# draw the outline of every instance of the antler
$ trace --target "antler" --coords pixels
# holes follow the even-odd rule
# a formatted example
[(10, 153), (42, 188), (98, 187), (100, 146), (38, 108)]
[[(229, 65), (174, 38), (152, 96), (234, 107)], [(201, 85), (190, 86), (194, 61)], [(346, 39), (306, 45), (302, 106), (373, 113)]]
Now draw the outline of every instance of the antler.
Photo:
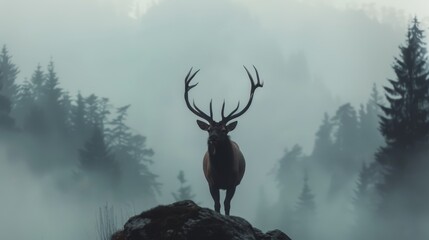
[(193, 102), (193, 108), (192, 106), (189, 102), (188, 96), (188, 92), (198, 84), (198, 83), (191, 85), (190, 84), (191, 81), (194, 77), (200, 70), (198, 70), (191, 74), (193, 68), (191, 68), (188, 73), (185, 79), (185, 91), (184, 96), (186, 104), (189, 110), (199, 117), (203, 118), (204, 119), (210, 123), (214, 122), (213, 118), (212, 101), (211, 99), (210, 104), (210, 116), (209, 116), (197, 107), (194, 101)]
[(240, 112), (236, 113), (239, 108), (240, 102), (238, 102), (237, 107), (229, 114), (225, 117), (224, 114), (225, 104), (225, 100), (223, 103), (221, 112), (222, 116), (222, 122), (226, 124), (228, 122), (240, 116), (246, 112), (250, 106), (252, 102), (254, 93), (257, 88), (259, 87), (263, 87), (263, 81), (261, 84), (258, 72), (255, 66), (252, 66), (255, 70), (257, 78), (257, 82), (255, 83), (251, 75), (248, 70), (245, 66), (243, 66), (247, 73), (251, 83), (251, 86), (250, 97), (247, 104)]

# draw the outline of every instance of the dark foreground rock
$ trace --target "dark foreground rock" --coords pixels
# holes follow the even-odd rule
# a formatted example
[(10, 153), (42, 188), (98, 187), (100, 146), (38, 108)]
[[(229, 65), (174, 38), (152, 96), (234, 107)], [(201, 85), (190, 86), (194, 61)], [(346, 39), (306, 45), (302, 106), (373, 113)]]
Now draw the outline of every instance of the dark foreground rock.
[(112, 240), (240, 240), (244, 239), (249, 240), (290, 240), (289, 236), (278, 230), (263, 233), (257, 229), (252, 227), (247, 221), (239, 217), (221, 215), (209, 209), (200, 207), (191, 201), (181, 201), (170, 205), (157, 207), (142, 213), (129, 219), (125, 225), (123, 230), (116, 233), (112, 236)]

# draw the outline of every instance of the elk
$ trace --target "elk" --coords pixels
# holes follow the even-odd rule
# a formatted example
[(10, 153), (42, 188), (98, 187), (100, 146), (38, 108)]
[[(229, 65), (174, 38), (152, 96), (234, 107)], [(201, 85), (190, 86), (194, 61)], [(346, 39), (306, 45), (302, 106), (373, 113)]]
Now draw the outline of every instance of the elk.
[(200, 129), (208, 132), (209, 136), (207, 141), (208, 149), (203, 158), (203, 168), (204, 174), (209, 186), (210, 193), (214, 201), (214, 208), (216, 212), (220, 213), (220, 189), (226, 190), (226, 194), (224, 202), (225, 214), (228, 216), (230, 212), (230, 202), (234, 195), (237, 185), (239, 185), (244, 175), (245, 169), (245, 160), (243, 155), (239, 148), (238, 144), (230, 140), (228, 133), (234, 130), (237, 125), (237, 120), (227, 124), (232, 120), (237, 118), (246, 112), (252, 103), (254, 92), (259, 87), (263, 87), (263, 83), (261, 83), (257, 69), (253, 66), (256, 73), (257, 81), (256, 83), (246, 67), (244, 66), (251, 83), (250, 96), (246, 106), (239, 112), (240, 101), (238, 102), (237, 107), (226, 116), (224, 115), (225, 107), (225, 101), (223, 102), (221, 111), (222, 121), (216, 122), (213, 118), (212, 99), (210, 102), (210, 115), (208, 115), (198, 108), (194, 101), (191, 106), (188, 96), (189, 91), (199, 83), (191, 85), (191, 81), (199, 71), (192, 72), (192, 67), (189, 71), (185, 79), (185, 89), (184, 96), (186, 104), (190, 111), (207, 122), (196, 120)]

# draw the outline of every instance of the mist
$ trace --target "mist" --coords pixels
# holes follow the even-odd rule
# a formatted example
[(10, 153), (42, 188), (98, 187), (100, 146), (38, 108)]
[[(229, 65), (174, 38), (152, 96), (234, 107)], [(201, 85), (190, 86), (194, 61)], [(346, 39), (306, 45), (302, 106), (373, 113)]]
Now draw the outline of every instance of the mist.
[[(201, 69), (193, 81), (200, 83), (190, 93), (190, 98), (207, 113), (212, 98), (215, 119), (219, 121), (222, 103), (226, 101), (226, 112), (231, 111), (239, 101), (243, 105), (249, 97), (250, 84), (243, 65), (251, 69), (253, 64), (258, 70), (265, 87), (256, 91), (251, 108), (238, 121), (238, 126), (229, 136), (239, 144), (246, 158), (246, 173), (232, 201), (232, 214), (246, 219), (257, 227), (267, 230), (275, 228), (292, 232), (292, 239), (313, 239), (295, 230), (296, 223), (284, 221), (294, 210), (304, 185), (304, 175), (313, 194), (317, 212), (311, 232), (324, 239), (347, 239), (357, 235), (355, 227), (357, 216), (353, 200), (362, 165), (374, 162), (377, 149), (385, 144), (377, 126), (373, 127), (371, 140), (365, 146), (360, 142), (352, 143), (365, 150), (356, 153), (353, 162), (348, 162), (337, 169), (330, 168), (333, 163), (316, 161), (318, 132), (327, 113), (334, 126), (332, 132), (335, 136), (342, 109), (354, 110), (359, 118), (361, 104), (366, 107), (375, 88), (385, 104), (383, 89), (395, 75), (391, 65), (399, 54), (399, 46), (405, 42), (406, 32), (412, 17), (417, 15), (425, 32), (429, 26), (429, 3), (417, 0), (406, 3), (383, 1), (315, 1), (281, 0), (263, 1), (223, 0), (216, 1), (186, 0), (88, 0), (70, 1), (66, 0), (14, 1), (0, 0), (0, 44), (6, 46), (12, 62), (19, 68), (15, 83), (23, 86), (32, 79), (38, 64), (46, 75), (52, 62), (62, 94), (68, 93), (71, 114), (77, 111), (78, 93), (82, 95), (88, 107), (91, 94), (97, 97), (96, 104), (101, 120), (90, 121), (85, 114), (86, 130), (63, 134), (48, 121), (49, 135), (33, 133), (43, 125), (27, 125), (39, 118), (33, 107), (21, 108), (12, 100), (12, 115), (20, 132), (2, 140), (0, 164), (0, 239), (7, 239), (93, 239), (97, 237), (97, 219), (99, 208), (108, 204), (114, 206), (119, 227), (130, 216), (157, 205), (175, 202), (173, 194), (181, 186), (177, 176), (182, 169), (197, 203), (213, 209), (213, 203), (202, 169), (202, 159), (207, 147), (207, 133), (200, 130), (196, 123), (197, 117), (188, 110), (183, 99), (184, 79), (190, 68)], [(119, 108), (129, 105), (123, 116), (128, 137), (140, 135), (144, 140), (133, 140), (142, 152), (142, 165), (149, 183), (140, 185), (138, 176), (112, 184), (113, 178), (85, 172), (81, 151), (93, 138), (93, 127), (101, 122), (106, 144), (111, 146), (115, 160), (122, 158), (118, 135), (109, 131), (123, 123), (112, 123), (120, 115)], [(117, 178), (122, 178), (133, 165), (123, 165)], [(423, 226), (429, 221), (426, 215), (414, 224)], [(99, 112), (104, 106), (111, 113), (104, 115)], [(419, 233), (419, 240), (429, 235), (428, 231)], [(341, 179), (341, 186), (334, 185), (336, 179)], [(379, 124), (376, 116), (371, 123)]]

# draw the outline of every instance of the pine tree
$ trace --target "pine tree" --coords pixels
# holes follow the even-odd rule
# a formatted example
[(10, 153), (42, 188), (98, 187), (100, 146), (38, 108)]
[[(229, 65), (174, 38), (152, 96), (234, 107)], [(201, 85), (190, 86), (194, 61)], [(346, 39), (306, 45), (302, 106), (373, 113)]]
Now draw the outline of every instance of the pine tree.
[(359, 135), (361, 151), (365, 160), (368, 161), (372, 161), (375, 152), (382, 146), (384, 141), (382, 136), (378, 130), (379, 126), (379, 115), (381, 115), (381, 110), (380, 106), (382, 103), (382, 99), (379, 93), (375, 84), (374, 83), (372, 90), (370, 98), (364, 107), (362, 104), (359, 113)]
[(332, 120), (336, 127), (335, 138), (334, 144), (338, 152), (342, 153), (343, 156), (355, 156), (358, 152), (357, 146), (358, 140), (357, 135), (358, 137), (358, 122), (356, 112), (354, 108), (353, 108), (349, 102), (339, 107), (335, 115)]
[(91, 94), (91, 95), (85, 98), (86, 112), (87, 118), (86, 116), (87, 123), (90, 127), (95, 125), (99, 126), (103, 126), (104, 129), (108, 123), (107, 120), (110, 113), (111, 106), (108, 98), (100, 98), (93, 94)]
[(311, 192), (311, 190), (308, 184), (308, 175), (309, 174), (305, 173), (304, 178), (304, 182), (302, 190), (298, 200), (296, 211), (301, 214), (308, 216), (311, 216), (315, 214), (315, 205), (314, 196)]
[(124, 147), (128, 142), (128, 140), (131, 136), (130, 128), (126, 125), (125, 121), (128, 115), (128, 110), (130, 106), (131, 105), (126, 105), (117, 109), (117, 117), (111, 121), (110, 125), (112, 126), (109, 133), (110, 135), (110, 143), (120, 148)]
[(304, 183), (300, 196), (299, 194), (296, 210), (294, 214), (295, 216), (294, 227), (295, 235), (300, 239), (311, 239), (312, 227), (314, 223), (315, 212), (316, 208), (314, 197), (315, 197), (310, 188), (308, 184), (308, 176), (305, 172), (304, 179)]
[[(356, 182), (356, 187), (354, 190), (354, 195), (352, 201), (354, 212), (354, 226), (352, 232), (353, 239), (373, 239), (377, 235), (376, 233), (380, 226), (373, 223), (374, 216), (373, 215), (376, 211), (377, 207), (376, 188), (376, 183), (378, 182), (379, 178), (376, 164), (373, 162), (369, 164), (363, 162), (358, 178)], [(363, 228), (366, 231), (362, 231)]]
[(27, 80), (26, 80), (20, 85), (19, 85), (17, 97), (17, 100), (14, 111), (14, 116), (16, 117), (17, 123), (21, 128), (24, 124), (25, 119), (28, 115), (30, 111), (30, 108), (35, 105), (35, 100), (33, 95), (31, 82)]
[(86, 105), (83, 97), (80, 92), (78, 92), (75, 103), (71, 107), (71, 126), (72, 132), (77, 143), (80, 143), (83, 139), (87, 139), (88, 137), (88, 131), (89, 129), (86, 118)]
[(17, 66), (11, 61), (12, 57), (9, 54), (7, 49), (5, 45), (4, 45), (1, 52), (0, 57), (0, 71), (2, 72), (3, 76), (2, 75), (3, 81), (3, 87), (2, 91), (4, 96), (10, 100), (12, 104), (12, 108), (13, 108), (16, 101), (16, 96), (18, 92), (18, 87), (16, 83), (15, 83), (19, 70)]
[[(154, 201), (155, 197), (155, 193), (159, 193), (159, 188), (160, 184), (156, 181), (157, 176), (150, 171), (149, 166), (152, 162), (151, 158), (154, 154), (153, 150), (146, 147), (146, 137), (139, 134), (132, 133), (130, 128), (126, 123), (128, 112), (130, 105), (125, 105), (125, 106), (117, 108), (117, 116), (108, 124), (108, 143), (111, 145), (120, 166), (123, 178), (122, 181), (126, 186), (128, 193), (124, 194), (128, 196), (143, 197), (147, 200)], [(102, 108), (100, 112), (102, 115), (103, 111), (109, 113), (108, 108)]]
[(31, 84), (32, 92), (36, 103), (41, 103), (44, 93), (44, 87), (46, 83), (46, 76), (40, 64), (38, 64), (30, 80)]
[(105, 142), (104, 135), (100, 128), (96, 127), (93, 132), (91, 137), (85, 144), (84, 148), (79, 151), (80, 158), (79, 160), (81, 169), (88, 174), (98, 177), (108, 182), (106, 183), (117, 183), (119, 180), (119, 168), (117, 163), (109, 147)]
[(99, 99), (98, 103), (99, 109), (99, 120), (97, 121), (101, 122), (101, 125), (106, 125), (108, 118), (111, 112), (110, 113), (110, 108), (111, 110), (112, 106), (110, 103), (108, 98), (102, 97), (104, 98)]
[(332, 121), (334, 128), (334, 140), (332, 154), (332, 161), (330, 165), (329, 173), (331, 178), (328, 193), (328, 201), (333, 202), (331, 201), (339, 196), (348, 189), (348, 184), (350, 180), (350, 176), (356, 174), (359, 170), (360, 164), (362, 160), (359, 144), (359, 138), (358, 123), (356, 111), (351, 105), (350, 102), (339, 107), (335, 115), (332, 119)]
[(69, 92), (65, 91), (64, 91), (60, 100), (60, 106), (62, 110), (63, 120), (63, 126), (66, 134), (68, 134), (72, 132), (73, 125), (72, 120), (72, 112), (73, 108), (72, 99)]
[(22, 126), (25, 131), (31, 133), (32, 135), (39, 136), (46, 135), (49, 131), (49, 126), (48, 119), (46, 115), (45, 109), (42, 108), (42, 103), (44, 92), (44, 88), (46, 80), (46, 76), (39, 63), (36, 68), (31, 77), (30, 81), (25, 81), (19, 88), (17, 104), (15, 114), (17, 117), (18, 123)]
[(64, 96), (63, 91), (59, 86), (59, 80), (55, 71), (54, 62), (51, 60), (47, 68), (46, 81), (43, 87), (42, 98), (42, 106), (46, 113), (50, 124), (55, 133), (59, 133), (61, 137), (65, 137), (67, 133), (67, 115), (66, 110), (62, 102)]
[[(427, 172), (429, 168), (427, 158), (428, 137), (429, 133), (429, 109), (428, 105), (429, 83), (429, 77), (428, 64), (424, 40), (424, 31), (420, 28), (418, 20), (414, 18), (408, 30), (405, 45), (400, 46), (400, 58), (395, 58), (393, 69), (396, 75), (396, 80), (388, 80), (392, 87), (385, 87), (388, 106), (381, 106), (384, 114), (381, 118), (380, 130), (386, 141), (386, 146), (380, 149), (376, 156), (376, 162), (383, 167), (384, 180), (380, 182), (377, 189), (381, 199), (378, 212), (389, 231), (385, 231), (383, 238), (398, 239), (405, 234), (412, 234), (419, 237), (423, 230), (420, 220), (429, 213), (429, 191), (426, 184), (428, 181)], [(394, 220), (400, 218), (405, 222), (415, 222), (404, 227)]]
[(300, 166), (301, 161), (304, 157), (302, 151), (302, 147), (296, 144), (292, 148), (291, 150), (286, 149), (283, 157), (279, 161), (279, 166), (276, 173), (276, 179), (279, 187), (280, 193), (280, 199), (286, 199), (286, 196), (290, 196), (291, 190), (295, 187), (291, 183), (297, 180), (298, 175), (297, 174), (302, 166)]
[(429, 131), (429, 123), (428, 125), (429, 113), (428, 102), (429, 84), (428, 80), (429, 76), (428, 65), (425, 44), (423, 41), (424, 37), (424, 32), (420, 29), (418, 20), (415, 18), (411, 26), (408, 30), (407, 38), (405, 46), (400, 46), (400, 58), (395, 58), (395, 62), (393, 66), (396, 76), (396, 80), (389, 80), (391, 87), (384, 87), (389, 106), (381, 106), (385, 116), (381, 116), (381, 131), (389, 147), (405, 149), (416, 144), (427, 142)]
[(172, 193), (173, 197), (174, 197), (175, 201), (190, 200), (194, 200), (195, 196), (196, 195), (192, 194), (192, 189), (190, 185), (186, 185), (187, 181), (186, 181), (184, 172), (181, 170), (178, 175), (177, 178), (179, 180), (180, 186), (176, 193)]
[(13, 129), (15, 123), (14, 119), (10, 116), (11, 108), (11, 103), (9, 99), (9, 98), (4, 95), (3, 94), (3, 87), (5, 80), (5, 74), (0, 70), (0, 130), (4, 130), (9, 131)]
[(146, 137), (139, 134), (132, 134), (125, 145), (121, 148), (113, 147), (119, 163), (122, 175), (122, 182), (128, 192), (124, 196), (133, 196), (138, 199), (142, 198), (150, 202), (155, 202), (155, 194), (160, 192), (160, 184), (157, 180), (158, 176), (150, 171), (149, 165), (153, 163), (152, 157), (155, 152), (151, 149), (146, 147)]
[(388, 171), (384, 187), (390, 189), (395, 188), (395, 182), (399, 184), (401, 172), (410, 164), (411, 159), (408, 155), (422, 147), (427, 146), (427, 142), (429, 133), (429, 110), (428, 105), (429, 83), (429, 72), (427, 66), (427, 60), (423, 31), (419, 27), (419, 23), (415, 17), (411, 26), (408, 30), (406, 45), (400, 47), (400, 58), (395, 58), (395, 63), (393, 66), (397, 79), (389, 81), (393, 87), (385, 87), (386, 97), (390, 106), (381, 106), (385, 116), (381, 116), (381, 122), (380, 129), (385, 139), (387, 145), (377, 154), (377, 161)]
[(311, 156), (313, 160), (324, 168), (324, 169), (329, 170), (332, 168), (332, 164), (334, 164), (333, 159), (334, 161), (333, 150), (333, 141), (332, 137), (333, 125), (328, 114), (326, 112), (324, 115), (323, 121), (316, 133), (316, 137), (313, 151)]
[(356, 211), (359, 212), (365, 211), (370, 212), (375, 209), (374, 195), (375, 185), (377, 181), (376, 170), (374, 164), (363, 163), (356, 183), (356, 188), (354, 191), (353, 203)]

